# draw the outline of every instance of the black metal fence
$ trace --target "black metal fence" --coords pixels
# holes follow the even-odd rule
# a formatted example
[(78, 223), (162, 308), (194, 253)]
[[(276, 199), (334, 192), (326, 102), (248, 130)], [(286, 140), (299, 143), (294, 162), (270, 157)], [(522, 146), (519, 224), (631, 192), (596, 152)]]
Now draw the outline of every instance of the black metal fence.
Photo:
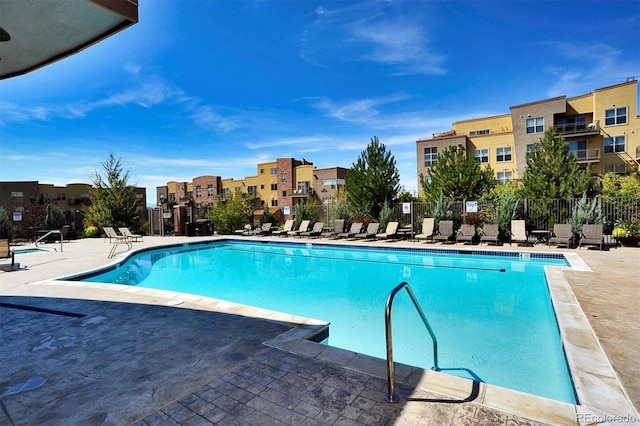
[[(568, 223), (581, 198), (573, 199), (534, 200), (528, 199), (522, 200), (522, 216), (516, 219), (524, 219), (529, 229), (539, 229), (552, 230), (555, 223)], [(640, 218), (640, 197), (612, 198), (598, 198), (598, 203), (605, 221), (605, 233), (610, 234), (614, 223), (619, 220), (630, 220)], [(413, 224), (414, 230), (419, 231), (423, 217), (434, 217), (435, 204), (423, 202), (412, 202), (410, 203), (398, 203), (390, 206), (393, 212), (392, 221), (400, 221), (400, 226), (409, 226)], [(496, 202), (477, 201), (477, 213), (473, 213), (473, 220), (482, 223), (495, 223), (497, 207)], [(453, 219), (458, 223), (463, 223), (468, 220), (471, 213), (466, 211), (467, 202), (452, 202), (446, 216)], [(331, 224), (335, 218), (332, 205), (314, 206), (312, 213), (312, 220), (321, 221)]]

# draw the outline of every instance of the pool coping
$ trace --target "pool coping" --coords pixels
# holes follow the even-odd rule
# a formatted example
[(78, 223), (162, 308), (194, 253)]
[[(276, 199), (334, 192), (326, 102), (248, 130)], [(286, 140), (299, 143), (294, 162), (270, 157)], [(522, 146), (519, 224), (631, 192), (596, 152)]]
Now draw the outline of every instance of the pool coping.
[[(545, 273), (563, 344), (580, 405), (575, 405), (484, 383), (475, 383), (471, 380), (396, 363), (396, 382), (408, 385), (497, 409), (536, 420), (556, 424), (588, 424), (597, 421), (633, 418), (640, 418), (613, 369), (562, 271), (571, 270), (587, 272), (591, 271), (576, 252), (556, 252), (568, 261), (569, 267), (545, 266)], [(308, 339), (330, 326), (329, 322), (239, 304), (212, 298), (165, 290), (158, 290), (113, 284), (103, 284), (61, 280), (62, 277), (29, 283), (41, 285), (59, 285), (106, 290), (110, 292), (141, 293), (147, 296), (162, 298), (167, 306), (203, 309), (275, 321), (294, 326), (290, 330), (264, 343), (271, 347), (324, 361), (349, 369), (386, 379), (386, 360), (320, 344)], [(242, 238), (227, 237), (195, 243), (164, 244), (132, 251), (121, 259), (115, 259), (95, 271), (123, 263), (129, 256), (159, 247), (207, 244), (223, 240), (248, 241)], [(378, 248), (386, 246), (370, 242), (365, 245), (353, 244), (359, 248)], [(497, 252), (496, 248), (474, 247), (474, 252)], [(307, 245), (310, 241), (299, 241), (283, 240), (281, 243)], [(319, 245), (346, 245), (339, 241), (322, 241)], [(424, 251), (440, 251), (437, 246)], [(460, 249), (442, 248), (444, 252)], [(528, 253), (525, 249), (517, 253)], [(279, 241), (263, 240), (276, 243)]]

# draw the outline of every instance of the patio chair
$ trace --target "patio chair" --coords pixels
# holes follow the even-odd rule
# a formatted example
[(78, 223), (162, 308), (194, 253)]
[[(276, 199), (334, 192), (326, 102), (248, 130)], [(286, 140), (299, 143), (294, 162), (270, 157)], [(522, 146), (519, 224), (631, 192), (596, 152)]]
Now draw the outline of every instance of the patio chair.
[(143, 236), (139, 234), (134, 234), (127, 228), (129, 227), (119, 227), (118, 229), (122, 235), (126, 237), (131, 241), (138, 241), (138, 240), (142, 241)]
[(390, 222), (388, 223), (384, 233), (378, 234), (374, 237), (376, 238), (380, 238), (388, 240), (396, 239), (400, 237), (398, 233), (399, 222), (395, 221), (396, 222)]
[(303, 220), (300, 224), (299, 228), (296, 230), (292, 230), (287, 233), (287, 235), (296, 236), (300, 234), (302, 232), (308, 232), (311, 221), (309, 220)]
[(361, 232), (363, 224), (359, 222), (353, 222), (350, 227), (349, 231), (340, 233), (336, 235), (336, 238), (352, 238), (357, 234)]
[(376, 222), (372, 222), (370, 223), (369, 223), (365, 231), (359, 233), (354, 236), (354, 238), (359, 239), (375, 239), (375, 237), (378, 231), (379, 227), (380, 224)]
[(343, 232), (344, 232), (344, 226), (345, 222), (344, 219), (336, 219), (334, 222), (334, 226), (333, 231), (327, 232), (321, 235), (324, 237), (327, 237), (333, 239), (339, 234)]
[(476, 230), (475, 225), (469, 224), (462, 224), (460, 229), (456, 236), (456, 243), (467, 242), (472, 245), (476, 235)]
[(510, 245), (513, 243), (518, 243), (529, 244), (529, 240), (526, 231), (526, 226), (524, 220), (511, 220), (510, 241), (509, 240)]
[(0, 258), (5, 259), (11, 259), (11, 264), (10, 271), (14, 270), (15, 262), (15, 253), (10, 248), (8, 239), (1, 239), (0, 242)]
[(488, 244), (491, 243), (499, 244), (499, 226), (496, 224), (483, 224), (483, 230), (482, 234), (480, 238), (480, 245), (484, 242)]
[(454, 242), (455, 241), (453, 221), (451, 220), (440, 220), (438, 228), (438, 232), (433, 238), (434, 241), (438, 241), (444, 243)]
[(413, 237), (417, 240), (422, 240), (434, 242), (434, 229), (435, 219), (431, 217), (432, 218), (423, 218), (421, 232), (420, 234), (417, 234)]
[(599, 250), (603, 250), (604, 241), (603, 224), (583, 224), (582, 230), (578, 249), (584, 245), (592, 245), (599, 246)]
[(324, 222), (316, 222), (310, 231), (302, 232), (301, 232), (296, 236), (303, 237), (314, 238), (314, 237), (318, 238), (321, 236), (324, 226)]
[(129, 238), (123, 235), (117, 233), (113, 227), (103, 227), (103, 230), (105, 234), (105, 239), (108, 238), (110, 243), (113, 238), (116, 242), (121, 241), (127, 241), (130, 239)]
[(263, 225), (251, 231), (251, 235), (256, 236), (263, 236), (270, 235), (272, 231), (271, 230), (272, 223), (270, 222), (266, 222), (268, 223), (263, 223)]
[(283, 236), (288, 236), (288, 233), (293, 230), (294, 220), (292, 219), (288, 219), (287, 221), (286, 219), (284, 226), (282, 230), (277, 230), (272, 232), (272, 235)]
[(234, 234), (239, 235), (246, 236), (250, 235), (250, 234), (252, 230), (253, 229), (251, 224), (245, 224), (242, 229), (236, 230), (235, 229)]
[(573, 236), (573, 232), (571, 224), (555, 224), (553, 230), (552, 236), (553, 237), (549, 238), (548, 244), (549, 248), (552, 244), (557, 246), (563, 245), (570, 249)]

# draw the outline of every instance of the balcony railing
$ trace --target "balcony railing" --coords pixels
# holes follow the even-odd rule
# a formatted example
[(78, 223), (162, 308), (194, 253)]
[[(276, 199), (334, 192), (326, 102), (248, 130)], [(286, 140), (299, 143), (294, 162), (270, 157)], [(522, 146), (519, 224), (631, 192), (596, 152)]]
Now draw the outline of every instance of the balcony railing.
[(293, 189), (289, 195), (292, 197), (305, 197), (313, 195), (313, 189), (311, 188), (305, 188), (307, 189), (301, 188), (303, 189)]
[(584, 122), (577, 123), (557, 124), (554, 127), (556, 134), (564, 136), (575, 135), (594, 135), (600, 133), (600, 129), (599, 120), (592, 122), (588, 123)]
[(576, 158), (578, 163), (583, 163), (581, 164), (590, 163), (596, 163), (600, 161), (600, 151), (599, 147), (594, 149), (588, 149), (574, 150), (569, 152)]

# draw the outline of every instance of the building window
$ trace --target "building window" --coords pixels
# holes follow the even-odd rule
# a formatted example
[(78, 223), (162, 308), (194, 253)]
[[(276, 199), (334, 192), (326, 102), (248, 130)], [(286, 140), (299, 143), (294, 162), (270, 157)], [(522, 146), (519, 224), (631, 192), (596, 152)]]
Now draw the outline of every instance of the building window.
[(287, 196), (287, 192), (285, 189), (282, 193), (282, 197), (286, 197)]
[(196, 186), (196, 198), (198, 198), (202, 197), (202, 190), (201, 186)]
[(261, 184), (260, 187), (261, 190), (264, 190), (265, 188), (264, 184)]
[(65, 200), (66, 198), (66, 194), (64, 193), (57, 193), (56, 199), (59, 200)]
[(535, 145), (535, 143), (531, 143), (533, 144), (527, 144), (526, 147), (526, 152), (529, 153), (532, 151)]
[(176, 194), (174, 193), (170, 193), (168, 194), (169, 202), (175, 202), (176, 198)]
[(474, 156), (475, 160), (481, 163), (488, 163), (489, 161), (489, 149), (479, 149), (474, 151)]
[(426, 147), (424, 150), (424, 163), (425, 167), (430, 167), (435, 165), (437, 161), (437, 147)]
[(248, 187), (247, 185), (247, 190), (248, 194), (253, 195), (253, 196), (257, 195), (257, 185), (249, 185)]
[(496, 161), (498, 162), (502, 162), (511, 161), (512, 159), (511, 147), (501, 147), (496, 149)]
[(207, 188), (207, 195), (208, 197), (212, 197), (214, 196), (214, 192), (213, 185), (208, 185)]
[(11, 198), (17, 199), (19, 198), (23, 198), (24, 196), (22, 191), (12, 191), (11, 194)]
[(276, 167), (272, 167), (271, 169), (270, 167), (270, 175), (277, 175), (277, 169)]
[(526, 124), (526, 132), (527, 134), (536, 133), (543, 133), (544, 131), (544, 118), (540, 117), (538, 118), (533, 118), (527, 119)]
[(186, 194), (186, 198), (188, 199), (192, 199), (193, 197), (193, 191), (187, 191)]
[(573, 141), (568, 143), (569, 149), (569, 153), (575, 157), (579, 160), (587, 160), (587, 141)]
[(613, 137), (604, 137), (604, 153), (624, 152), (626, 143), (625, 142), (626, 136), (617, 136)]
[(614, 108), (605, 110), (605, 125), (612, 125), (627, 124), (627, 107), (620, 107), (618, 108)]
[(278, 205), (278, 200), (276, 199), (272, 199), (271, 202), (271, 207), (277, 207)]
[(489, 129), (486, 129), (482, 130), (470, 131), (469, 136), (473, 136), (484, 135), (491, 133)]
[(603, 169), (605, 173), (614, 173), (620, 175), (626, 175), (627, 171), (627, 169), (626, 164), (622, 163), (617, 164), (605, 165)]
[(287, 181), (287, 173), (282, 173), (282, 181), (285, 182)]
[(502, 184), (504, 184), (513, 180), (513, 175), (511, 171), (503, 171), (501, 172), (497, 172), (497, 180)]
[(261, 173), (259, 174), (264, 174), (264, 170), (262, 167), (259, 172)]
[(272, 183), (271, 186), (271, 190), (273, 191), (277, 191), (277, 183)]
[(222, 198), (225, 199), (229, 197), (230, 193), (230, 189), (228, 188), (223, 188), (222, 191)]

